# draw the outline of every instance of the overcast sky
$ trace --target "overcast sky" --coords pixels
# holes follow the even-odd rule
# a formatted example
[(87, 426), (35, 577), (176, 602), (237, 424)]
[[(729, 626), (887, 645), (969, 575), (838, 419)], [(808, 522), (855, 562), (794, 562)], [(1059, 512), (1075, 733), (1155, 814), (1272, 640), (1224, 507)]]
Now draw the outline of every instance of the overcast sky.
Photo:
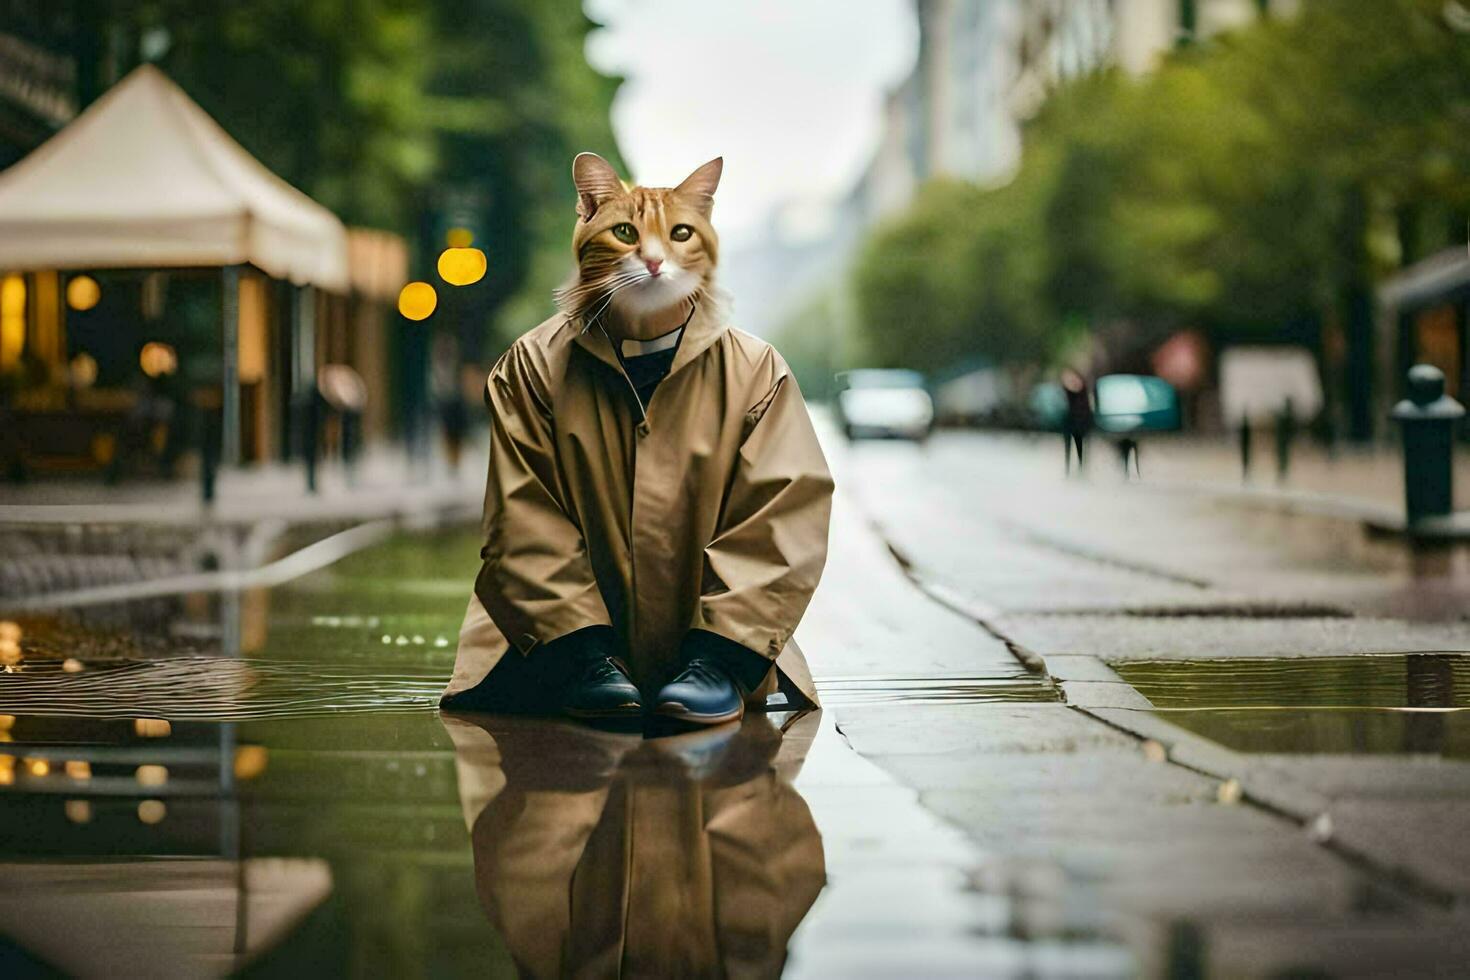
[(614, 106), (613, 123), (620, 147), (636, 181), (653, 186), (672, 186), (703, 161), (723, 155), (725, 167), (715, 212), (717, 227), (724, 239), (738, 245), (760, 227), (766, 213), (781, 202), (832, 199), (847, 190), (860, 174), (877, 139), (883, 95), (911, 70), (918, 40), (912, 0), (586, 0), (587, 14), (605, 26), (589, 39), (588, 56), (596, 67), (626, 77)]

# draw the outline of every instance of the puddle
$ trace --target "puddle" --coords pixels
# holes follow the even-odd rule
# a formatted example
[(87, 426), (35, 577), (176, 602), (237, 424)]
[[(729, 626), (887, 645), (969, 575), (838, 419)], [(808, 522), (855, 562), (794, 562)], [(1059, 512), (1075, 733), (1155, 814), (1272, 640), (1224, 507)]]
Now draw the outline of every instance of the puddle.
[(1404, 655), (1365, 655), (1333, 657), (1122, 662), (1113, 665), (1115, 670), (1159, 709), (1265, 707), (1470, 709), (1470, 653), (1426, 653)]
[(1157, 712), (1173, 723), (1238, 751), (1257, 753), (1369, 755), (1436, 755), (1451, 759), (1470, 759), (1470, 653), (1422, 653), (1347, 657), (1124, 662), (1113, 665), (1119, 674), (1153, 703)]
[[(7, 975), (436, 975), (751, 975), (851, 973), (887, 949), (905, 968), (940, 975), (956, 964), (1103, 963), (1114, 976), (1133, 972), (1125, 950), (1082, 930), (1038, 934), (1032, 921), (1067, 921), (1001, 879), (995, 894), (977, 891), (973, 876), (983, 857), (848, 746), (822, 712), (751, 715), (741, 725), (653, 740), (553, 721), (445, 715), (433, 711), (478, 558), (475, 531), (398, 538), (276, 588), (165, 597), (8, 619), (0, 643), (9, 670), (0, 674), (0, 961)], [(832, 701), (1036, 700), (1055, 693), (1021, 672), (1015, 678), (827, 678), (822, 687)], [(898, 938), (888, 902), (912, 910)], [(1019, 921), (1047, 943), (1016, 939)]]
[(918, 677), (878, 675), (854, 677), (818, 677), (816, 683), (823, 704), (830, 706), (895, 703), (924, 704), (1007, 703), (1059, 702), (1062, 697), (1052, 680), (1019, 669), (1011, 676), (969, 676), (965, 675)]

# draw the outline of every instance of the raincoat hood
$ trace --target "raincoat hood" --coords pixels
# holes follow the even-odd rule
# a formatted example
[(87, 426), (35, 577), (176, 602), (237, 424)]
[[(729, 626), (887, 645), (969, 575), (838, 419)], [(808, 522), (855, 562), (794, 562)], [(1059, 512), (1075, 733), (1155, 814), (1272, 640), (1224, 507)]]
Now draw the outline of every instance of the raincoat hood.
[(589, 626), (612, 626), (634, 680), (648, 693), (678, 671), (681, 646), (692, 629), (716, 634), (774, 662), (760, 694), (784, 693), (788, 706), (818, 703), (810, 674), (792, 637), (825, 563), (832, 481), (799, 389), (782, 357), (767, 343), (727, 325), (718, 307), (706, 301), (697, 305), (684, 329), (669, 373), (643, 405), (605, 331), (566, 315), (555, 316), (520, 338), (493, 367), (484, 391), (491, 418), (491, 448), (485, 500), (483, 562), (462, 628), (456, 665), (444, 701), (489, 694), (532, 699), (549, 684), (533, 652), (540, 646)]

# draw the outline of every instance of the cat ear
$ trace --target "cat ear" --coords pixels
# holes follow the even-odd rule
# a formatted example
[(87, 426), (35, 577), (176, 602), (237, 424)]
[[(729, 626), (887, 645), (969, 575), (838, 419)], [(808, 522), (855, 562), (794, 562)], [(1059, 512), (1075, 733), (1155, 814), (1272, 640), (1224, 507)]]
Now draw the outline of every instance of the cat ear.
[(600, 206), (608, 200), (624, 192), (623, 185), (615, 170), (606, 160), (594, 153), (582, 152), (574, 158), (572, 170), (574, 183), (578, 194), (577, 214), (584, 220), (590, 220)]
[(718, 186), (723, 166), (723, 157), (718, 157), (699, 167), (675, 188), (676, 192), (691, 199), (707, 217), (711, 211), (713, 206), (713, 196)]

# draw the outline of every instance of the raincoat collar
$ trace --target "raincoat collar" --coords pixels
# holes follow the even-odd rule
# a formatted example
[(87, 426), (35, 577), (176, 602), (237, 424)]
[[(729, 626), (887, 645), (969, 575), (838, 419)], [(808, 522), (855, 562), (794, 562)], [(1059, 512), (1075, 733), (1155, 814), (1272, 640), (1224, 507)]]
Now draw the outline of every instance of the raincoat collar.
[[(710, 296), (700, 295), (694, 311), (684, 330), (674, 359), (665, 378), (671, 376), (687, 365), (717, 341), (728, 328), (718, 304)], [(623, 367), (607, 335), (594, 325), (589, 329), (583, 329), (588, 325), (581, 317), (569, 316), (566, 321), (568, 329), (575, 331), (577, 343), (605, 363), (622, 373)]]

